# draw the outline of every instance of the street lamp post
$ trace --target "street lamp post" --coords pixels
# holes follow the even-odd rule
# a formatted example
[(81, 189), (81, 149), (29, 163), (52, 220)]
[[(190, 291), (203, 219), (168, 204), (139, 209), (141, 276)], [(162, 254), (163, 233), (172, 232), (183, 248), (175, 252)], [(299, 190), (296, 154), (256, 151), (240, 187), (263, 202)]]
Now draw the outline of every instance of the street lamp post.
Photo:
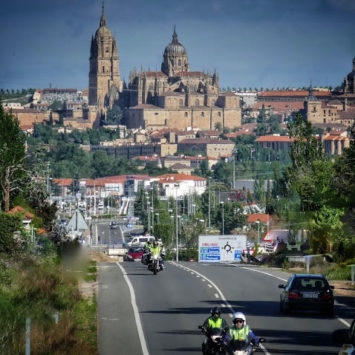
[(208, 227), (210, 230), (211, 226), (211, 221), (210, 214), (211, 210), (210, 205), (210, 179), (208, 179)]
[(222, 209), (222, 235), (224, 235), (224, 202), (222, 201), (220, 202)]
[(258, 226), (258, 246), (260, 243), (260, 226), (259, 228), (260, 224), (260, 222), (258, 219), (256, 222)]
[(176, 226), (175, 230), (176, 242), (176, 260), (178, 263), (179, 259), (179, 255), (178, 238), (178, 219), (177, 206), (178, 208), (177, 201), (177, 189), (179, 185), (177, 184), (175, 184), (175, 193), (176, 191), (175, 198), (175, 222)]

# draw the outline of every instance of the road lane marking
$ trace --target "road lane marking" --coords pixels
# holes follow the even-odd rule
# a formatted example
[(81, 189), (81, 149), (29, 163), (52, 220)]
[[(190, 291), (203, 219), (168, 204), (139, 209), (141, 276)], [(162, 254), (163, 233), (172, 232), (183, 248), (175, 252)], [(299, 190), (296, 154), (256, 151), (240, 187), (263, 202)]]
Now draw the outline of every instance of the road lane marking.
[(232, 266), (239, 268), (248, 270), (261, 273), (269, 276), (280, 280), (286, 282), (287, 282), (287, 279), (284, 279), (280, 277), (274, 275), (267, 272), (262, 271), (251, 268), (245, 267), (240, 267), (236, 265), (231, 264), (233, 265)]
[[(278, 279), (282, 281), (287, 282), (287, 280), (271, 274), (266, 272), (255, 269), (254, 268), (242, 267), (235, 265), (232, 264), (232, 266), (243, 269), (246, 269), (252, 271), (261, 273), (274, 278)], [(348, 327), (350, 327), (350, 323), (349, 323), (345, 320), (337, 316), (336, 315), (336, 319), (337, 319), (342, 323)], [(334, 303), (338, 304), (337, 302)]]
[(213, 295), (217, 298), (219, 298), (219, 295), (216, 293)]
[[(211, 287), (213, 286), (219, 295), (222, 300), (223, 300), (227, 308), (228, 307), (232, 313), (228, 315), (232, 318), (235, 311), (228, 301), (227, 300), (224, 295), (216, 284), (208, 278), (195, 270), (185, 267), (187, 271), (192, 271), (194, 272), (202, 278), (202, 280), (204, 279), (208, 282), (209, 282), (208, 286)], [(266, 355), (271, 355), (267, 350), (261, 343), (260, 346), (260, 347)], [(171, 264), (178, 266), (179, 264), (175, 263), (177, 262), (172, 261)]]
[(130, 281), (124, 268), (117, 262), (118, 263), (116, 263), (121, 270), (124, 278), (129, 288), (131, 298), (131, 302), (134, 313), (135, 319), (136, 324), (139, 337), (143, 355), (149, 355), (149, 353), (146, 342), (139, 313), (138, 308), (136, 302), (136, 298), (135, 294), (134, 289)]
[(208, 284), (208, 287), (212, 288), (212, 285), (210, 284)]
[(350, 328), (350, 323), (349, 323), (345, 320), (339, 317), (336, 317), (339, 321), (345, 325)]

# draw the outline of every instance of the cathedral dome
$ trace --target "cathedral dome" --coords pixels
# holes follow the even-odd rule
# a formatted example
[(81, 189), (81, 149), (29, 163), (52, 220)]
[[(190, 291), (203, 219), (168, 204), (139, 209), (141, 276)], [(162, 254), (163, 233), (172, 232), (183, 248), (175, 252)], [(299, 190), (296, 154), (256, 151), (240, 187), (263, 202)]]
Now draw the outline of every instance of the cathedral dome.
[(164, 55), (187, 55), (185, 47), (178, 41), (176, 32), (174, 28), (173, 38), (171, 43), (166, 46), (164, 53)]
[(104, 13), (104, 7), (102, 7), (102, 14), (100, 20), (100, 26), (96, 32), (95, 37), (96, 38), (108, 37), (112, 37), (112, 33), (110, 29), (106, 26), (106, 19)]
[(100, 26), (96, 32), (95, 36), (96, 38), (101, 37), (99, 38), (106, 37), (112, 37), (112, 33), (110, 29), (108, 27), (104, 26), (101, 27)]

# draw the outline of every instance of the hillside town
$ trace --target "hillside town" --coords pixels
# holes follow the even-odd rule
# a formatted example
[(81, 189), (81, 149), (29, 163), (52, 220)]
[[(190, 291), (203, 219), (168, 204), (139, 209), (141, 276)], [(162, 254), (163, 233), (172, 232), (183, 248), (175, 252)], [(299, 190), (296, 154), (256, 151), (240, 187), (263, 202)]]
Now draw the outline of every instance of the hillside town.
[[(87, 44), (87, 87), (69, 87), (0, 88), (0, 335), (0, 353), (51, 354), (177, 354), (199, 352), (206, 354), (251, 354), (256, 350), (269, 354), (349, 354), (355, 347), (354, 319), (355, 247), (354, 241), (355, 181), (354, 165), (355, 139), (355, 56), (349, 64), (349, 72), (338, 78), (339, 86), (308, 85), (300, 87), (237, 87), (225, 87), (216, 68), (207, 69), (200, 52), (200, 64), (189, 53), (197, 49), (185, 47), (184, 32), (174, 25), (169, 35), (158, 31), (154, 38), (168, 42), (154, 58), (162, 58), (153, 71), (142, 59), (140, 70), (132, 66), (127, 79), (121, 70), (128, 53), (118, 46), (122, 37), (107, 19), (115, 18), (103, 1), (101, 13), (95, 13), (96, 23), (89, 22), (94, 32)], [(82, 32), (67, 18), (66, 23), (77, 36)], [(204, 31), (194, 31), (197, 42), (206, 40)], [(339, 322), (347, 328), (340, 337)], [(219, 5), (214, 4), (214, 16), (220, 11)], [(222, 63), (225, 53), (217, 51)], [(196, 340), (199, 332), (205, 340)], [(212, 330), (220, 334), (213, 339)], [(258, 338), (248, 325), (257, 330)], [(145, 23), (137, 16), (136, 23)]]

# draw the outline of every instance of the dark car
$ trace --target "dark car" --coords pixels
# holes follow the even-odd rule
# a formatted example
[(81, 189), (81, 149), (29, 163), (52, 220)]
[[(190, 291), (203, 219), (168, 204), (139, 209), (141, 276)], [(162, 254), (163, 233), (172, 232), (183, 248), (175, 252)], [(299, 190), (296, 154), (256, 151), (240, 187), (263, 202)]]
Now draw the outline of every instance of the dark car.
[(133, 261), (138, 260), (140, 261), (144, 253), (144, 249), (143, 247), (139, 247), (135, 246), (129, 248), (127, 253), (126, 256), (126, 260), (129, 261)]
[(119, 225), (117, 222), (113, 221), (111, 221), (110, 224), (110, 228), (112, 229), (116, 229), (120, 226)]
[(334, 302), (333, 291), (334, 287), (329, 285), (328, 281), (323, 275), (309, 274), (294, 274), (289, 279), (286, 285), (280, 284), (278, 287), (284, 289), (283, 290), (280, 296), (280, 311), (285, 314), (291, 311), (298, 310), (309, 310), (320, 311), (329, 316), (333, 316), (334, 312)]

